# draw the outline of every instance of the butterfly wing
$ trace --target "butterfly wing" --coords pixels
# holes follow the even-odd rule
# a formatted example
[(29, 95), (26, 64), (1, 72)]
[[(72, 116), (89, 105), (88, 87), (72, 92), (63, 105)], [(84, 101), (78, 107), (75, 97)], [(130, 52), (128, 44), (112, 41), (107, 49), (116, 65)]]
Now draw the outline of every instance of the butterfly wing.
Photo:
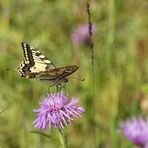
[(69, 66), (63, 67), (52, 69), (51, 70), (38, 73), (36, 77), (40, 80), (44, 82), (51, 82), (51, 85), (61, 85), (61, 83), (69, 82), (68, 81), (67, 75), (68, 76), (75, 72), (78, 68), (78, 66), (74, 65)]
[(34, 78), (36, 73), (38, 73), (42, 71), (46, 71), (51, 69), (55, 69), (55, 65), (46, 57), (39, 51), (25, 42), (22, 42), (21, 44), (23, 51), (24, 56), (24, 60), (20, 66), (18, 67), (18, 71), (20, 72), (22, 77), (25, 77)]
[(74, 65), (58, 68), (56, 68), (54, 64), (46, 57), (39, 51), (25, 42), (22, 42), (21, 44), (23, 51), (24, 56), (24, 60), (20, 66), (18, 67), (18, 71), (19, 71), (22, 77), (32, 78), (36, 78), (42, 81), (46, 81), (51, 83), (51, 86), (56, 85), (61, 85), (64, 81), (64, 83), (68, 81), (67, 76), (68, 76), (73, 73), (78, 69), (78, 66)]
[(25, 63), (29, 64), (31, 68), (32, 72), (36, 72), (45, 71), (50, 69), (54, 69), (55, 67), (53, 63), (39, 51), (33, 47), (28, 44), (24, 42), (21, 43), (24, 55), (25, 61)]

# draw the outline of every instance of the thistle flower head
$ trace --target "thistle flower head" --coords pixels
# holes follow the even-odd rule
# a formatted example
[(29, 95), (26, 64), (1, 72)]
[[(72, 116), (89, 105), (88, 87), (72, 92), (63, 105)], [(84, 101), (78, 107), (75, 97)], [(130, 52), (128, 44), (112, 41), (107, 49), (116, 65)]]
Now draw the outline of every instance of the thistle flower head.
[[(90, 40), (89, 35), (90, 37), (89, 33), (89, 29), (88, 24), (86, 25), (87, 24), (80, 26), (77, 28), (76, 28), (72, 34), (72, 42), (77, 45), (81, 45), (84, 44), (89, 45), (90, 44)], [(92, 33), (96, 32), (96, 26), (94, 25), (92, 25)]]
[(136, 145), (138, 145), (143, 147), (147, 146), (145, 145), (148, 144), (148, 118), (145, 120), (141, 117), (137, 118), (135, 118), (129, 119), (122, 123), (121, 126), (120, 131), (122, 131), (125, 136)]
[(35, 112), (37, 112), (37, 117), (33, 122), (35, 128), (42, 128), (40, 129), (50, 128), (52, 124), (56, 128), (63, 128), (68, 125), (69, 122), (70, 124), (73, 119), (74, 121), (74, 118), (78, 118), (81, 117), (80, 113), (84, 112), (84, 107), (83, 109), (80, 105), (79, 107), (79, 101), (77, 97), (76, 99), (72, 98), (71, 100), (68, 100), (68, 97), (63, 94), (63, 92), (59, 92), (55, 94), (49, 94), (47, 98), (43, 99), (40, 103), (40, 107), (37, 109), (32, 110)]

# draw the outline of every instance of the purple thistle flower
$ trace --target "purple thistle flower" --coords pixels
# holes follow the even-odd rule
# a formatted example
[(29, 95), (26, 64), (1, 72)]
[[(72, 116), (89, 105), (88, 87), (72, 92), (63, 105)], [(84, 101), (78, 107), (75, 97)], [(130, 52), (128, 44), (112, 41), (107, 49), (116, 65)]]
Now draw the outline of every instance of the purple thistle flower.
[(120, 131), (122, 131), (125, 136), (136, 145), (143, 147), (147, 147), (148, 145), (147, 146), (148, 142), (148, 118), (145, 120), (141, 117), (137, 118), (135, 118), (129, 119), (122, 123), (121, 126)]
[(84, 113), (84, 108), (80, 106), (79, 105), (79, 100), (78, 98), (74, 99), (73, 97), (71, 101), (68, 100), (68, 97), (63, 94), (63, 92), (59, 92), (55, 94), (49, 94), (47, 98), (43, 99), (40, 103), (40, 108), (32, 110), (34, 111), (32, 112), (37, 112), (37, 118), (32, 123), (36, 125), (33, 127), (38, 128), (45, 129), (50, 128), (52, 124), (53, 124), (55, 128), (65, 128), (63, 127), (68, 125), (69, 122), (71, 125), (71, 121), (74, 120), (74, 116), (75, 118), (79, 118), (82, 116), (80, 115), (83, 111)]
[[(72, 32), (72, 36), (71, 39), (72, 37), (72, 41), (75, 45), (79, 45), (84, 44), (89, 45), (90, 44), (89, 37), (90, 36), (89, 33), (89, 29), (88, 24), (86, 25), (87, 24), (80, 26), (74, 30), (73, 34)], [(94, 25), (92, 25), (92, 34), (96, 32), (96, 26)]]

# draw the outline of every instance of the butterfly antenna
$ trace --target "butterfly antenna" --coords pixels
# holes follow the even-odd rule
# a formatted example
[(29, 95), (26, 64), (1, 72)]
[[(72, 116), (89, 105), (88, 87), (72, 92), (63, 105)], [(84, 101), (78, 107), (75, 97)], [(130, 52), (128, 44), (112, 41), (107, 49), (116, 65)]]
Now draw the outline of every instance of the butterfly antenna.
[(80, 81), (85, 81), (85, 79), (83, 77), (82, 79), (74, 77), (68, 77), (71, 78), (76, 79)]

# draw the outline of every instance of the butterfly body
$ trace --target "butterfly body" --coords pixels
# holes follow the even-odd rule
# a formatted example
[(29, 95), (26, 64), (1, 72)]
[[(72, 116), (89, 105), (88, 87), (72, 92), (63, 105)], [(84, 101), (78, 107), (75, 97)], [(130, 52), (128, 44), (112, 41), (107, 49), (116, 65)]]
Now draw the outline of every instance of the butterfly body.
[(62, 83), (64, 83), (68, 82), (68, 80), (67, 76), (68, 76), (75, 72), (78, 68), (78, 66), (74, 65), (64, 67), (56, 68), (54, 64), (46, 57), (40, 52), (36, 49), (28, 44), (24, 42), (22, 43), (21, 43), (24, 55), (24, 60), (18, 68), (17, 68), (21, 76), (21, 77), (28, 78), (36, 78), (40, 80), (41, 81), (49, 82), (51, 86), (55, 86), (62, 85)]

